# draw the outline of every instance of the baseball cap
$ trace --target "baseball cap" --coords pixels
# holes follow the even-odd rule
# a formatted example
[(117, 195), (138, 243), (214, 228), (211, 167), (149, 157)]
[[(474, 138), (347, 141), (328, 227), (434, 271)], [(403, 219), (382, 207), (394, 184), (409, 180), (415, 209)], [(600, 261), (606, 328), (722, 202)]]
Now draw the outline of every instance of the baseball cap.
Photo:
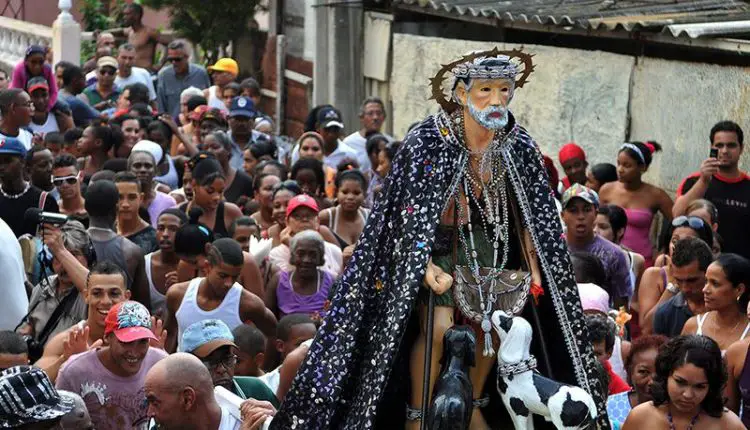
[(119, 65), (117, 61), (114, 57), (108, 56), (102, 56), (97, 62), (97, 70), (98, 70), (104, 67), (111, 67), (117, 70), (119, 66)]
[(202, 113), (198, 122), (202, 122), (206, 120), (212, 120), (216, 121), (221, 124), (226, 124), (226, 119), (222, 111), (217, 108), (209, 108)]
[(200, 358), (205, 358), (218, 348), (225, 346), (232, 346), (238, 348), (234, 342), (234, 337), (230, 329), (223, 321), (216, 319), (209, 319), (196, 322), (187, 327), (182, 336), (180, 344), (180, 352), (185, 352), (190, 353)]
[(37, 89), (43, 88), (49, 90), (49, 85), (45, 77), (40, 76), (30, 78), (27, 84), (26, 91), (30, 94)]
[(300, 207), (307, 207), (318, 213), (319, 209), (315, 199), (305, 194), (301, 194), (294, 197), (288, 202), (286, 213), (286, 217), (289, 217), (293, 212), (295, 210)]
[(237, 63), (234, 59), (230, 58), (221, 58), (213, 65), (208, 67), (208, 71), (209, 73), (217, 71), (222, 72), (228, 72), (236, 76), (239, 74), (239, 68)]
[(599, 197), (597, 193), (589, 188), (577, 183), (575, 183), (563, 193), (562, 200), (562, 205), (563, 209), (567, 207), (568, 203), (574, 198), (580, 198), (589, 203), (593, 205), (597, 208), (599, 207)]
[(147, 308), (138, 302), (132, 301), (126, 301), (117, 304), (110, 309), (105, 319), (105, 336), (110, 333), (114, 333), (118, 340), (122, 342), (127, 343), (143, 339), (149, 339), (158, 340), (151, 330), (151, 316)]
[(45, 372), (39, 368), (28, 366), (16, 366), (7, 369), (0, 373), (0, 399), (4, 399), (0, 403), (0, 428), (16, 428), (28, 424), (55, 419), (65, 415), (73, 409), (75, 403), (68, 397), (63, 398), (57, 391)]
[(199, 121), (201, 117), (209, 108), (207, 105), (201, 105), (197, 107), (189, 114), (189, 119), (195, 121)]
[(257, 116), (257, 112), (255, 109), (254, 102), (249, 97), (241, 96), (237, 96), (232, 99), (229, 114), (230, 117), (240, 116), (241, 117), (255, 118)]
[(0, 139), (0, 153), (15, 155), (25, 158), (27, 153), (27, 149), (19, 139), (12, 137), (2, 136)]
[(340, 115), (335, 108), (331, 107), (326, 107), (321, 109), (318, 113), (317, 119), (317, 123), (323, 128), (336, 127), (340, 128), (344, 128), (343, 120)]

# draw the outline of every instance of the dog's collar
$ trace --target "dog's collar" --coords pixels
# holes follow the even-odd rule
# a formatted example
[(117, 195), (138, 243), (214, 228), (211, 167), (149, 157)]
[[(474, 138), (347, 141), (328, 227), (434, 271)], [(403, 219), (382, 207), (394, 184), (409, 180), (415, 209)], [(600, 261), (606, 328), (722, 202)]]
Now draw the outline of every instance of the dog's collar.
[(517, 363), (510, 364), (506, 364), (500, 365), (498, 362), (498, 376), (508, 376), (523, 373), (527, 371), (536, 369), (537, 365), (537, 360), (532, 354), (529, 358), (524, 360)]

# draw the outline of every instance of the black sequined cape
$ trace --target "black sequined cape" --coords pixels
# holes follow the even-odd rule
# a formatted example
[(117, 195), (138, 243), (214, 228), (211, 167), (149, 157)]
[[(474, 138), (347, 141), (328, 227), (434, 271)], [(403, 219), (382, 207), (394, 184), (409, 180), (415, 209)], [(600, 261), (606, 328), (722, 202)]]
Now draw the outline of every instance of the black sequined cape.
[[(391, 170), (381, 194), (376, 202), (352, 259), (336, 286), (327, 315), (290, 390), (272, 423), (271, 429), (374, 429), (377, 413), (390, 414), (394, 411), (380, 411), (379, 407), (420, 289), (442, 211), (456, 187), (468, 155), (453, 129), (449, 115), (441, 112), (426, 119), (408, 135), (393, 161)], [(595, 358), (589, 345), (580, 301), (558, 215), (538, 147), (525, 130), (517, 124), (511, 115), (502, 152), (523, 223), (530, 230), (543, 274), (545, 294), (541, 296), (537, 308), (542, 327), (536, 327), (535, 334), (544, 333), (555, 379), (582, 387), (591, 393), (600, 411), (599, 428), (608, 429), (605, 402), (595, 366)]]

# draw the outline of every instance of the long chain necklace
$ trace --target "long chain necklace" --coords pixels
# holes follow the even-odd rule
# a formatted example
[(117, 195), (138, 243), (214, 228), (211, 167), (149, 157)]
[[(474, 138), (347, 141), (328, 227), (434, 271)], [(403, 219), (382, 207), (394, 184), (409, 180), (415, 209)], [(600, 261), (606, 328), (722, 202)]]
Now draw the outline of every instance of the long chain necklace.
[[(468, 240), (462, 228), (458, 229), (459, 235), (465, 255), (477, 285), (482, 316), (481, 327), (484, 333), (484, 357), (493, 355), (490, 317), (496, 297), (496, 282), (508, 262), (509, 224), (507, 194), (505, 182), (505, 170), (502, 164), (502, 156), (499, 151), (501, 136), (498, 132), (481, 158), (478, 178), (474, 178), (469, 160), (463, 174), (462, 186), (466, 200), (466, 212), (461, 201), (460, 192), (456, 192), (456, 206), (459, 218), (466, 223), (469, 235)], [(482, 275), (478, 257), (471, 212), (472, 203), (476, 204), (481, 222), (479, 226), (483, 232), (485, 240), (492, 240), (493, 250), (492, 266), (486, 275)], [(459, 137), (465, 139), (462, 116), (458, 115), (455, 120), (459, 130)], [(486, 185), (481, 175), (486, 167), (490, 168), (490, 178)], [(502, 262), (498, 265), (501, 241), (503, 248)], [(491, 285), (485, 299), (483, 285)], [(480, 197), (475, 196), (477, 188), (480, 192)]]
[(29, 190), (31, 186), (30, 182), (27, 182), (25, 187), (22, 192), (21, 192), (17, 194), (8, 194), (0, 185), (0, 191), (5, 198), (12, 199), (17, 199), (21, 197)]
[[(698, 411), (698, 412), (691, 420), (689, 424), (686, 429), (687, 430), (693, 430), (694, 426), (698, 420), (700, 415), (700, 411)], [(670, 430), (676, 430), (676, 427), (673, 421), (673, 417), (672, 416), (671, 411), (668, 410), (667, 414), (667, 418), (670, 426)]]

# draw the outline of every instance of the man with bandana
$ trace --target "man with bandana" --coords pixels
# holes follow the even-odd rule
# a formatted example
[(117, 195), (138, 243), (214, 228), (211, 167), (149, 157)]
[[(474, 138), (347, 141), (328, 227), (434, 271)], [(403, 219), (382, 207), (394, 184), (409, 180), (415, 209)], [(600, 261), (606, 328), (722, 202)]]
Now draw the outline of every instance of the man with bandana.
[[(421, 405), (427, 346), (431, 345), (428, 380), (431, 391), (440, 371), (444, 333), (455, 324), (469, 325), (476, 337), (475, 365), (470, 369), (474, 403), (469, 429), (506, 428), (511, 426), (496, 394), (494, 353), (500, 342), (491, 334), (490, 314), (496, 309), (523, 316), (534, 328), (531, 352), (538, 360), (537, 370), (550, 378), (588, 390), (597, 404), (599, 428), (609, 428), (594, 355), (588, 342), (580, 301), (539, 147), (507, 108), (517, 89), (522, 87), (534, 69), (529, 55), (517, 50), (501, 53), (497, 49), (463, 57), (445, 66), (431, 81), (434, 98), (443, 108), (414, 128), (393, 160), (391, 170), (351, 260), (339, 282), (333, 288), (329, 311), (283, 404), (271, 423), (271, 428), (401, 428), (418, 429), (426, 405)], [(450, 99), (446, 99), (442, 86), (448, 72), (453, 76)], [(428, 310), (434, 303), (434, 321), (427, 322)], [(533, 369), (536, 362), (528, 359), (521, 364)], [(428, 326), (433, 325), (432, 338), (427, 338)], [(411, 378), (411, 394), (404, 381)]]

